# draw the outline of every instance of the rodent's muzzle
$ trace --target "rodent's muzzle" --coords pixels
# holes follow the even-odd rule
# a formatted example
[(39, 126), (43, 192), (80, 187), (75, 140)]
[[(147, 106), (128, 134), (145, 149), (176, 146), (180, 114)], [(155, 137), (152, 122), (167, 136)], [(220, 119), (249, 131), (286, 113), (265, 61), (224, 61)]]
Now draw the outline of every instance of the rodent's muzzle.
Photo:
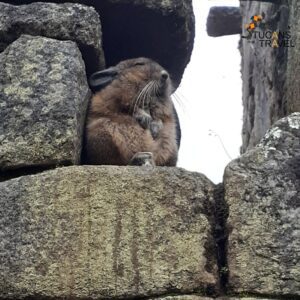
[(169, 75), (167, 71), (163, 70), (160, 73), (160, 77), (158, 87), (159, 87), (158, 90), (157, 96), (165, 96), (169, 93), (171, 85), (171, 83), (169, 79)]
[(167, 82), (166, 81), (169, 77), (169, 75), (167, 71), (164, 70), (160, 72), (162, 73), (159, 75), (161, 75), (161, 79), (159, 79), (163, 82)]

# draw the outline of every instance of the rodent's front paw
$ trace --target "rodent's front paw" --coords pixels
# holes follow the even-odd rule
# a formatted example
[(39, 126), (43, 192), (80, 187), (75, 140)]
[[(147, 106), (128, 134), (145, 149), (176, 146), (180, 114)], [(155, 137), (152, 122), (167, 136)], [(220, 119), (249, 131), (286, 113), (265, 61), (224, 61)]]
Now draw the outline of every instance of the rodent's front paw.
[(151, 134), (154, 140), (155, 139), (159, 136), (159, 135), (161, 128), (162, 130), (163, 124), (161, 120), (155, 120), (150, 123), (150, 128)]
[(152, 119), (153, 118), (149, 115), (145, 113), (143, 114), (138, 114), (134, 116), (136, 120), (140, 125), (142, 127), (145, 129), (148, 129), (150, 126)]
[(138, 166), (155, 166), (155, 163), (153, 158), (153, 154), (150, 152), (137, 152), (132, 158), (129, 163), (129, 165)]

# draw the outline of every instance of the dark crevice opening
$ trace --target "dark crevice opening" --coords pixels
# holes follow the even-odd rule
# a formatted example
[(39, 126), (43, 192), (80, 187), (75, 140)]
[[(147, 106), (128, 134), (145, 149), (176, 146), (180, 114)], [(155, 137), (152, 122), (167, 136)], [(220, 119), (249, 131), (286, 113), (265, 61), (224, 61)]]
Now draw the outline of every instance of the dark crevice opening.
[(69, 162), (62, 162), (58, 165), (52, 164), (46, 165), (30, 166), (26, 166), (15, 169), (1, 170), (0, 173), (0, 182), (2, 182), (13, 179), (23, 176), (34, 175), (41, 173), (45, 171), (51, 170), (55, 169), (59, 167), (71, 166), (72, 164)]
[(85, 64), (87, 78), (89, 78), (93, 73), (102, 69), (104, 65), (104, 62), (102, 61), (99, 53), (97, 53), (96, 49), (91, 46), (84, 45), (77, 42), (78, 47), (81, 53), (83, 60)]
[[(100, 15), (102, 25), (103, 35), (103, 45), (107, 66), (112, 66), (125, 59), (140, 57), (141, 56), (150, 58), (156, 61), (169, 71), (176, 87), (182, 78), (178, 75), (182, 73), (188, 61), (183, 62), (182, 58), (187, 56), (185, 54), (191, 52), (192, 49), (186, 49), (186, 42), (179, 43), (178, 40), (186, 41), (186, 37), (184, 33), (180, 28), (186, 26), (184, 17), (180, 18), (173, 13), (162, 15), (160, 11), (153, 10), (137, 5), (132, 6), (118, 3), (114, 4), (105, 1), (98, 4), (99, 10), (104, 12)], [(193, 33), (193, 27), (189, 30)], [(172, 48), (176, 50), (172, 54)]]
[(220, 291), (222, 295), (227, 294), (227, 289), (229, 272), (228, 268), (227, 259), (227, 245), (228, 241), (227, 220), (229, 211), (227, 203), (225, 201), (225, 194), (224, 187), (223, 183), (217, 185), (214, 191), (215, 211), (215, 227), (214, 236), (217, 248), (217, 259), (219, 275), (220, 285)]

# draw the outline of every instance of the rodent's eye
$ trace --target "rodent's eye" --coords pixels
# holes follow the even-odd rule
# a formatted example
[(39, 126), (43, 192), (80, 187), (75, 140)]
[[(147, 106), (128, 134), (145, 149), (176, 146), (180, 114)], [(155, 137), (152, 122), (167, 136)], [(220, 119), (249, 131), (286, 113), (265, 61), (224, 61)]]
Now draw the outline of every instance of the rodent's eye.
[(146, 64), (143, 62), (137, 62), (133, 65), (138, 66), (142, 66)]

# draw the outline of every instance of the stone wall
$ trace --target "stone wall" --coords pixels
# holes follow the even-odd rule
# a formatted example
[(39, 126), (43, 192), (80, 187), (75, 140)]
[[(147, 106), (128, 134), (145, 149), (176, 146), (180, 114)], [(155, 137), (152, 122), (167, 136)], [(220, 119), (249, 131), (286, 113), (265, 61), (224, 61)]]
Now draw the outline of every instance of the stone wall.
[[(70, 0), (71, 3), (80, 3), (85, 5), (94, 7), (100, 16), (103, 35), (103, 46), (105, 53), (105, 57), (107, 66), (115, 65), (119, 61), (130, 58), (134, 58), (142, 56), (151, 58), (158, 62), (168, 70), (176, 87), (179, 85), (185, 68), (190, 59), (195, 32), (194, 23), (194, 18), (192, 6), (192, 0), (95, 0)], [(64, 0), (54, 0), (50, 1), (46, 0), (39, 1), (31, 0), (5, 0), (4, 2), (17, 5), (38, 2), (47, 2), (64, 3)], [(95, 23), (88, 17), (84, 17), (79, 24), (89, 21), (91, 25)], [(91, 66), (98, 66), (91, 62)], [(94, 35), (90, 40), (96, 39)]]
[[(203, 175), (176, 168), (146, 167), (79, 166), (85, 115), (90, 95), (86, 77), (96, 69), (105, 68), (104, 56), (108, 65), (127, 57), (144, 55), (156, 59), (169, 69), (178, 86), (184, 69), (190, 57), (194, 32), (194, 20), (191, 3), (187, 0), (153, 1), (106, 0), (102, 1), (86, 0), (68, 4), (36, 3), (16, 7), (6, 3), (0, 3), (0, 179), (0, 299), (128, 299), (209, 300), (300, 299), (300, 201), (300, 113), (295, 113), (274, 123), (281, 116), (277, 108), (275, 117), (264, 127), (254, 118), (254, 125), (265, 130), (273, 124), (259, 144), (228, 165), (225, 171), (223, 183), (216, 186)], [(271, 52), (260, 53), (254, 65), (249, 62), (252, 54), (245, 43), (243, 47), (244, 90), (248, 79), (245, 74), (259, 70), (267, 73), (274, 59), (279, 61), (271, 78), (280, 78), (285, 86), (290, 83), (289, 94), (284, 103), (297, 109), (298, 81), (289, 79), (296, 75), (298, 59), (297, 47), (281, 53), (286, 60)], [(262, 91), (268, 91), (269, 99), (264, 107), (276, 102), (282, 92), (277, 85), (268, 90), (266, 83), (250, 77), (257, 103)], [(296, 18), (299, 6), (294, 6), (288, 13)], [(292, 30), (296, 39), (299, 33), (296, 21)], [(248, 6), (254, 8), (254, 3), (243, 2), (244, 10)], [(8, 2), (16, 4), (34, 2), (22, 0)], [(154, 41), (163, 41), (159, 49)], [(262, 59), (271, 61), (260, 65)], [(247, 96), (245, 107), (251, 102)], [(149, 20), (158, 20), (154, 26)], [(294, 110), (287, 109), (283, 115)]]

